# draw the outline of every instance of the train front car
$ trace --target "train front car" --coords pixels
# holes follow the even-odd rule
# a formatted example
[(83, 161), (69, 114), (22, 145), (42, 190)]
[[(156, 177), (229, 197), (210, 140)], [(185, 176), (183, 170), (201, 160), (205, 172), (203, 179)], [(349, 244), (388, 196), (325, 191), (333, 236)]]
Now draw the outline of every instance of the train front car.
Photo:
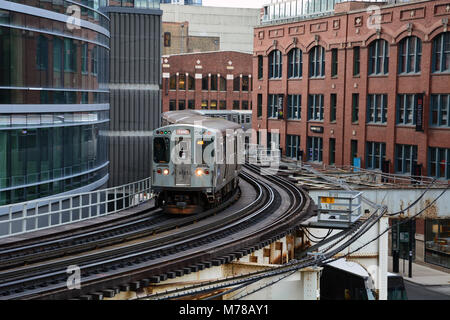
[[(225, 139), (228, 131), (228, 136), (235, 136), (237, 127), (233, 123), (223, 120), (216, 120), (195, 116), (193, 117), (155, 130), (153, 137), (152, 189), (156, 196), (157, 205), (163, 208), (165, 212), (176, 214), (192, 214), (200, 212), (217, 205), (237, 187), (237, 177), (240, 165), (229, 163), (224, 163), (227, 156)], [(234, 148), (228, 149), (234, 152)], [(236, 147), (236, 142), (232, 143)]]

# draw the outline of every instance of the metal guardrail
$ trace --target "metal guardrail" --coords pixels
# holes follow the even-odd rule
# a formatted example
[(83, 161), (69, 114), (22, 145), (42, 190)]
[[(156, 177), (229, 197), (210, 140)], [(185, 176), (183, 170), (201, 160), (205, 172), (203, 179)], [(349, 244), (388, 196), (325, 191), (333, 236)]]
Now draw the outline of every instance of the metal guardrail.
[(111, 214), (136, 206), (151, 199), (153, 196), (151, 193), (151, 177), (145, 179), (116, 187), (71, 195), (52, 197), (8, 205), (0, 208), (5, 208), (8, 213), (0, 216), (0, 238), (11, 236), (77, 222)]
[(323, 224), (341, 226), (348, 226), (360, 218), (361, 214), (362, 192), (350, 191), (339, 191), (335, 192), (329, 192), (329, 196), (318, 196), (318, 215), (317, 220), (318, 224)]

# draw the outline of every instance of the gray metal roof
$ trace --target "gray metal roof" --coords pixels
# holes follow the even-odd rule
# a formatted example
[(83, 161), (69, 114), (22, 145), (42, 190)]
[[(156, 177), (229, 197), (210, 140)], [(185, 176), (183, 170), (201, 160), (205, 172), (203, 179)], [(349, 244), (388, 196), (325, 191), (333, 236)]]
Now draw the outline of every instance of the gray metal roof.
[(180, 124), (195, 125), (199, 125), (205, 128), (213, 130), (218, 130), (222, 132), (226, 131), (228, 129), (232, 129), (234, 130), (242, 128), (239, 124), (220, 118), (214, 118), (203, 116), (198, 112), (194, 110), (184, 110), (180, 111), (171, 111), (163, 113), (162, 117), (166, 120), (171, 124)]

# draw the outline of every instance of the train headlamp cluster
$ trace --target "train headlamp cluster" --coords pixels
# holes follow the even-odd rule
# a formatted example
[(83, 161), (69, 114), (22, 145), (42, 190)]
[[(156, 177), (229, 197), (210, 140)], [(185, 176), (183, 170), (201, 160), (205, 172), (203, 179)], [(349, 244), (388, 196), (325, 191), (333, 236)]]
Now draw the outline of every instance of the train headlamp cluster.
[(204, 175), (208, 175), (209, 174), (209, 170), (205, 169), (205, 170), (201, 168), (197, 168), (195, 171), (195, 175), (200, 177), (200, 176)]
[(168, 175), (169, 175), (170, 172), (168, 168), (163, 168), (165, 169), (158, 168), (156, 172), (159, 174)]

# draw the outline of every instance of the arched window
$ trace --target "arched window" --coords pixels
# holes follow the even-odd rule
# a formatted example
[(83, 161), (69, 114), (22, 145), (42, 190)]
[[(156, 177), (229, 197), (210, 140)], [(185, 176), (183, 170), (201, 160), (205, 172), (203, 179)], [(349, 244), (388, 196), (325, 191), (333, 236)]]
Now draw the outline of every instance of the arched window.
[(177, 82), (177, 77), (175, 73), (174, 75), (170, 76), (170, 80), (169, 87), (170, 90), (176, 90)]
[(432, 72), (450, 72), (450, 32), (446, 32), (438, 35), (433, 41), (432, 67)]
[(194, 77), (193, 77), (190, 75), (188, 75), (188, 90), (195, 90), (195, 81)]
[(227, 82), (225, 78), (226, 77), (220, 76), (219, 79), (219, 90), (222, 91), (227, 91)]
[(289, 62), (288, 69), (288, 78), (298, 78), (302, 77), (302, 50), (298, 49), (299, 48), (294, 48), (289, 52), (288, 57), (288, 64)]
[(377, 75), (388, 74), (389, 70), (389, 46), (388, 42), (382, 39), (378, 39), (370, 44), (369, 49), (369, 58), (368, 65), (369, 63), (368, 75)]
[(282, 76), (282, 56), (280, 51), (278, 50), (273, 50), (269, 55), (269, 79), (274, 79), (281, 78)]
[(312, 77), (324, 77), (325, 75), (325, 51), (324, 47), (320, 46), (316, 46), (311, 49), (311, 50), (309, 54), (309, 76)]
[(186, 90), (186, 75), (184, 74), (179, 74), (178, 79), (178, 86), (179, 90)]
[(398, 62), (399, 66), (399, 73), (419, 73), (421, 70), (422, 43), (420, 39), (414, 36), (405, 38), (399, 42), (399, 60)]

